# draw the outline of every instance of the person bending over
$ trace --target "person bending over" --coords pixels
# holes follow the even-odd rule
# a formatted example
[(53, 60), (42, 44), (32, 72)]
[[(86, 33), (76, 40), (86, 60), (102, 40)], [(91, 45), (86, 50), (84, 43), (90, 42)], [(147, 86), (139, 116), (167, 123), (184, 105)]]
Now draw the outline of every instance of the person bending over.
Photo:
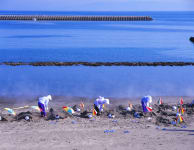
[(94, 103), (94, 109), (96, 110), (98, 117), (103, 111), (103, 105), (105, 104), (109, 104), (109, 99), (105, 99), (104, 97), (98, 96), (100, 97), (96, 99)]
[(49, 96), (40, 97), (38, 100), (38, 105), (41, 113), (41, 117), (45, 117), (46, 115), (46, 110), (48, 110), (48, 104), (51, 99), (52, 101), (52, 99), (51, 95), (47, 95)]
[(143, 112), (147, 113), (145, 112), (151, 112), (152, 111), (152, 107), (150, 105), (152, 102), (152, 97), (150, 96), (144, 96), (141, 100), (142, 107), (143, 111)]

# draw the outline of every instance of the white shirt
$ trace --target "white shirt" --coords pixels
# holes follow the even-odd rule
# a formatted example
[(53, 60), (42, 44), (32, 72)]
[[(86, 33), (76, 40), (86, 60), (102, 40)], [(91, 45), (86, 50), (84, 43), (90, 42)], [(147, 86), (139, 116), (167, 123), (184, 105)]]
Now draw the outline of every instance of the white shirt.
[(103, 109), (103, 104), (109, 104), (109, 99), (105, 99), (102, 97), (98, 98), (97, 98), (94, 103), (99, 109), (101, 112)]
[(47, 110), (48, 110), (48, 108), (49, 98), (46, 96), (42, 97), (40, 97), (38, 101), (40, 103), (44, 105)]
[(150, 105), (152, 101), (152, 97), (150, 96), (146, 96), (142, 98), (141, 102), (143, 102), (145, 106), (150, 107)]

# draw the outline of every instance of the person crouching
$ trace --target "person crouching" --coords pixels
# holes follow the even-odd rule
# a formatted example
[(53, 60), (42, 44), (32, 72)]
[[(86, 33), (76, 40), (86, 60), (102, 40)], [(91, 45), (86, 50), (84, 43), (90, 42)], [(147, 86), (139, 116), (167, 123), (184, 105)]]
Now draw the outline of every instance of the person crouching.
[(51, 99), (52, 101), (52, 99), (51, 95), (47, 95), (49, 96), (40, 97), (38, 100), (38, 106), (40, 110), (41, 114), (41, 117), (45, 117), (46, 115), (46, 110), (48, 110), (48, 104)]
[(144, 96), (141, 100), (142, 108), (144, 113), (151, 112), (152, 111), (152, 107), (150, 105), (152, 102), (152, 97), (150, 96)]
[(98, 96), (100, 97), (96, 99), (94, 103), (94, 109), (96, 110), (97, 114), (98, 117), (103, 111), (103, 105), (105, 104), (109, 104), (109, 99), (105, 99), (104, 97)]

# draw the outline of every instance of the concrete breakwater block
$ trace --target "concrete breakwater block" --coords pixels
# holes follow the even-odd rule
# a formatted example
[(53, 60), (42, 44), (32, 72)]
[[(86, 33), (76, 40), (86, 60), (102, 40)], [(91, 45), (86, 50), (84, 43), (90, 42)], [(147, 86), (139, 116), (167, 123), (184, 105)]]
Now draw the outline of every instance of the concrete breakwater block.
[(43, 20), (52, 21), (149, 21), (153, 20), (152, 17), (148, 16), (57, 16), (39, 15), (0, 15), (0, 20), (26, 20), (39, 21)]

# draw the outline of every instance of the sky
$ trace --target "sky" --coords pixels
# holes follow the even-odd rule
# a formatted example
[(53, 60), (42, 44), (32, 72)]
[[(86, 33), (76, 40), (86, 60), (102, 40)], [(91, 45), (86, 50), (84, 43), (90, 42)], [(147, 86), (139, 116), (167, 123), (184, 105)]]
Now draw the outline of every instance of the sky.
[(194, 0), (0, 0), (0, 11), (3, 10), (19, 10), (24, 11), (22, 10), (33, 11), (194, 11)]

